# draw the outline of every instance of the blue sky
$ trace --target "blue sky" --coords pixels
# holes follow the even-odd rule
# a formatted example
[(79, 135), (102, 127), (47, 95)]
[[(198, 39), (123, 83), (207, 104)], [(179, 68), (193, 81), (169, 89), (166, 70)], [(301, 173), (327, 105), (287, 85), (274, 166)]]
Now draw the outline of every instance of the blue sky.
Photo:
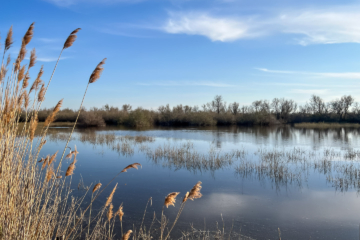
[(289, 0), (88, 0), (16, 0), (3, 2), (0, 18), (0, 32), (3, 40), (9, 28), (13, 24), (15, 44), (10, 52), (15, 58), (21, 42), (21, 38), (30, 24), (35, 21), (35, 35), (28, 48), (37, 48), (38, 64), (31, 73), (33, 78), (43, 63), (45, 71), (43, 80), (48, 81), (56, 59), (69, 33), (78, 27), (82, 28), (74, 45), (64, 52), (46, 97), (44, 107), (51, 107), (64, 97), (64, 107), (78, 108), (89, 77), (95, 67), (103, 58), (107, 58), (104, 72), (100, 80), (90, 86), (85, 102), (86, 107), (100, 107), (106, 104), (120, 106), (126, 103), (153, 109), (166, 104), (173, 106), (178, 104), (199, 105), (211, 101), (216, 94), (222, 95), (228, 103), (236, 101), (243, 105), (259, 99), (270, 100), (275, 97), (291, 98), (303, 105), (313, 93), (328, 101), (349, 93), (360, 102), (360, 1), (306, 0), (301, 1)]

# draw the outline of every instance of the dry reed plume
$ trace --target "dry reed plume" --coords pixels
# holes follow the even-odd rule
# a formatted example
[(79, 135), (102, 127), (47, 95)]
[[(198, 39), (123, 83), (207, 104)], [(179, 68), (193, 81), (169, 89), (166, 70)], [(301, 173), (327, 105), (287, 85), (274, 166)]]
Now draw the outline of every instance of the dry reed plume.
[[(102, 192), (122, 173), (132, 168), (138, 169), (139, 163), (134, 163), (126, 167), (116, 174), (104, 187), (99, 183), (94, 186), (90, 203), (86, 204), (85, 198), (91, 191), (88, 187), (84, 195), (77, 198), (72, 195), (71, 182), (77, 160), (78, 152), (75, 145), (75, 150), (69, 152), (74, 158), (64, 173), (66, 177), (62, 178), (62, 162), (77, 121), (80, 114), (89, 84), (98, 80), (103, 70), (105, 59), (98, 64), (92, 73), (86, 87), (79, 109), (76, 121), (68, 138), (59, 161), (55, 161), (58, 152), (41, 158), (42, 149), (46, 142), (46, 138), (49, 127), (53, 121), (61, 107), (62, 99), (58, 103), (44, 125), (38, 125), (38, 113), (41, 105), (45, 98), (47, 90), (58, 64), (62, 51), (72, 46), (76, 38), (76, 34), (80, 29), (74, 30), (66, 40), (46, 87), (42, 79), (44, 71), (42, 65), (37, 75), (29, 90), (27, 90), (30, 78), (29, 69), (36, 66), (36, 49), (31, 50), (29, 64), (22, 63), (26, 58), (27, 46), (33, 37), (34, 27), (33, 22), (22, 39), (20, 49), (10, 74), (6, 77), (8, 61), (5, 66), (2, 60), (0, 78), (7, 81), (2, 83), (0, 102), (0, 174), (0, 239), (110, 239), (114, 237), (113, 231), (116, 219), (113, 212), (113, 199), (117, 184), (115, 186), (101, 209), (95, 216), (91, 217), (91, 207), (93, 202), (99, 199)], [(12, 46), (12, 26), (6, 38), (3, 59), (6, 51)], [(174, 205), (176, 196), (180, 193), (176, 193), (170, 196), (166, 205)], [(124, 213), (121, 205), (116, 213), (122, 223)], [(20, 113), (25, 110), (25, 121), (23, 125), (19, 125)], [(129, 230), (121, 238), (127, 240), (133, 231)], [(106, 216), (102, 216), (108, 207)]]
[(112, 201), (113, 197), (117, 187), (117, 184), (116, 184), (112, 191), (107, 199), (106, 204), (105, 202), (105, 207), (109, 206)]
[(12, 37), (13, 33), (12, 26), (11, 26), (7, 34), (6, 40), (5, 41), (5, 45), (4, 52), (6, 52), (9, 48), (10, 50), (10, 48), (13, 43), (13, 39)]
[(73, 173), (75, 169), (76, 158), (74, 158), (73, 162), (70, 164), (66, 171), (65, 176), (71, 176)]
[(169, 193), (165, 198), (165, 200), (164, 205), (168, 208), (169, 205), (175, 206), (176, 198), (178, 194), (179, 196), (180, 192), (171, 192), (173, 193)]
[(116, 215), (120, 216), (119, 217), (119, 219), (122, 223), (122, 219), (124, 215), (123, 208), (123, 207), (121, 204), (117, 212), (116, 211)]
[(93, 83), (99, 79), (104, 69), (103, 66), (105, 64), (106, 58), (104, 59), (98, 64), (93, 72), (90, 77), (89, 82), (89, 83)]
[(92, 193), (93, 193), (101, 188), (102, 184), (101, 183), (97, 183), (94, 187), (92, 191)]
[(78, 31), (82, 30), (81, 29), (81, 28), (78, 28), (72, 32), (71, 33), (65, 42), (63, 48), (64, 49), (71, 47), (75, 41), (77, 37), (76, 33), (77, 35)]
[(113, 217), (113, 205), (111, 202), (107, 213), (107, 218), (109, 222)]
[(133, 231), (132, 230), (128, 230), (126, 233), (126, 234), (123, 235), (122, 240), (128, 240), (129, 239), (131, 234)]
[(58, 151), (55, 153), (50, 157), (49, 164), (51, 164), (55, 161)]
[(132, 168), (137, 169), (139, 168), (136, 166), (140, 166), (141, 168), (141, 164), (137, 163), (132, 163), (134, 164), (131, 164), (124, 168), (121, 172), (127, 172), (127, 170)]
[(202, 187), (201, 185), (202, 183), (200, 180), (190, 191), (190, 193), (188, 195), (187, 199), (188, 199), (192, 200), (197, 199), (202, 197), (202, 193), (201, 195), (200, 191)]

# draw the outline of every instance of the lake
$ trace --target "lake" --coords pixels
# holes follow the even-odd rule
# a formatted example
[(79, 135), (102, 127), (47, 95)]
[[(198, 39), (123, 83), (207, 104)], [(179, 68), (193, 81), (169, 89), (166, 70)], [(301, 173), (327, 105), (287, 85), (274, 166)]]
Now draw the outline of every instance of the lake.
[[(171, 192), (180, 192), (175, 205), (164, 209), (164, 213), (172, 222), (175, 218), (180, 206), (182, 198), (198, 181), (202, 182), (202, 198), (188, 201), (172, 233), (172, 238), (178, 239), (182, 236), (181, 231), (189, 231), (193, 228), (214, 231), (217, 227), (222, 230), (224, 224), (225, 232), (235, 232), (254, 239), (279, 239), (278, 228), (280, 228), (282, 239), (358, 239), (360, 218), (360, 130), (348, 128), (330, 129), (302, 129), (287, 126), (283, 127), (264, 127), (156, 128), (140, 130), (117, 127), (107, 127), (99, 129), (76, 129), (69, 144), (73, 150), (76, 144), (78, 152), (76, 168), (71, 180), (74, 196), (83, 196), (87, 187), (92, 188), (98, 181), (104, 186), (118, 173), (129, 164), (140, 163), (142, 168), (129, 170), (116, 178), (93, 204), (94, 213), (101, 208), (115, 185), (119, 183), (113, 199), (115, 211), (122, 202), (124, 209), (123, 231), (140, 225), (148, 199), (152, 196), (152, 204), (147, 207), (144, 223), (147, 229), (152, 221), (154, 213), (160, 219), (165, 196)], [(52, 154), (58, 150), (60, 157), (71, 129), (67, 128), (50, 128), (47, 138), (47, 142), (42, 151), (40, 157)], [(62, 170), (64, 172), (72, 160), (64, 160)], [(91, 195), (89, 192), (84, 200), (84, 206), (90, 202)], [(117, 222), (116, 233), (120, 239), (120, 224)]]

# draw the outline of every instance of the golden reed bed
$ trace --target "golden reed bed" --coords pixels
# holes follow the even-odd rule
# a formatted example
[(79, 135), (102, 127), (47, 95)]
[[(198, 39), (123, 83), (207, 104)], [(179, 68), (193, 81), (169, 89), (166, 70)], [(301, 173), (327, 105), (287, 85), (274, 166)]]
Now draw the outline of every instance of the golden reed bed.
[[(130, 238), (137, 239), (151, 239), (153, 232), (151, 231), (153, 224), (159, 224), (160, 232), (159, 239), (168, 239), (188, 199), (193, 200), (200, 197), (201, 182), (199, 182), (185, 195), (178, 213), (170, 228), (169, 221), (164, 214), (164, 206), (175, 205), (175, 199), (178, 193), (171, 193), (165, 199), (161, 219), (157, 220), (155, 215), (151, 226), (146, 232), (143, 223), (137, 228), (127, 229), (123, 235), (122, 226), (124, 211), (122, 204), (114, 203), (112, 199), (116, 189), (116, 185), (106, 200), (104, 205), (95, 216), (91, 216), (92, 204), (96, 199), (104, 197), (100, 194), (121, 174), (130, 169), (137, 169), (140, 164), (134, 163), (124, 168), (109, 182), (104, 186), (100, 183), (96, 184), (91, 192), (87, 192), (80, 198), (73, 198), (70, 188), (72, 175), (76, 173), (76, 167), (78, 152), (76, 148), (66, 156), (65, 153), (79, 117), (88, 87), (99, 79), (106, 59), (102, 60), (95, 68), (86, 84), (85, 92), (80, 105), (76, 120), (72, 127), (61, 155), (57, 160), (57, 152), (42, 159), (38, 160), (42, 147), (47, 144), (45, 138), (49, 129), (61, 107), (63, 101), (60, 100), (42, 125), (38, 126), (38, 112), (44, 100), (62, 53), (73, 45), (81, 28), (79, 28), (70, 33), (64, 44), (47, 85), (42, 79), (44, 70), (42, 66), (29, 89), (30, 74), (29, 70), (36, 66), (36, 49), (31, 50), (29, 60), (24, 62), (27, 51), (27, 46), (33, 37), (34, 23), (32, 23), (22, 39), (19, 54), (12, 64), (8, 51), (13, 45), (13, 31), (12, 26), (6, 35), (0, 73), (1, 90), (0, 117), (0, 134), (1, 138), (0, 157), (0, 239), (110, 239), (119, 238), (126, 240)], [(60, 171), (64, 158), (69, 158), (73, 160), (65, 172)], [(90, 204), (86, 205), (82, 204), (86, 194), (91, 194)], [(20, 115), (23, 110), (26, 114), (25, 123), (19, 124)], [(122, 236), (115, 236), (114, 229), (120, 225)], [(115, 204), (119, 205), (119, 210), (113, 213), (113, 209)], [(35, 131), (39, 132), (35, 137)]]

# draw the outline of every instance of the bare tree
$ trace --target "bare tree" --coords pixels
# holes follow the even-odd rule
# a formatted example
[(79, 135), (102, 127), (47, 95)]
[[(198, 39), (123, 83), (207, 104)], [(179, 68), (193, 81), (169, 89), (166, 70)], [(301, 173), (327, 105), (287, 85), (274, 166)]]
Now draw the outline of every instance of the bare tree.
[(185, 113), (189, 113), (193, 111), (192, 110), (193, 108), (187, 105), (186, 104), (183, 108)]
[(205, 104), (204, 104), (201, 106), (204, 112), (208, 111), (207, 105)]
[(110, 110), (110, 106), (107, 104), (103, 106), (104, 110), (109, 111)]
[(319, 96), (313, 95), (312, 95), (310, 99), (310, 101), (309, 105), (312, 112), (312, 113), (317, 114), (323, 114), (325, 112), (325, 108), (326, 106), (323, 100)]
[(275, 97), (272, 101), (271, 105), (273, 112), (276, 116), (277, 119), (280, 119), (281, 117), (281, 112), (280, 99), (276, 98)]
[(253, 109), (254, 107), (255, 112), (259, 112), (261, 107), (262, 101), (260, 100), (259, 101), (255, 101), (252, 103)]
[(360, 112), (360, 106), (359, 102), (355, 102), (353, 106), (352, 111), (354, 114), (359, 114)]
[(239, 103), (235, 102), (230, 104), (229, 103), (229, 108), (232, 114), (237, 115), (239, 112)]
[(183, 107), (181, 104), (180, 105), (174, 106), (172, 112), (175, 113), (183, 113), (184, 112)]
[(270, 103), (266, 100), (262, 100), (264, 101), (261, 101), (260, 107), (260, 111), (264, 113), (270, 113)]
[(159, 112), (163, 114), (168, 113), (172, 112), (171, 111), (169, 104), (165, 105), (167, 106), (160, 106), (158, 109)]
[(280, 99), (279, 103), (280, 107), (280, 118), (286, 121), (288, 121), (290, 114), (296, 111), (297, 107), (297, 104), (292, 100), (287, 100), (283, 98), (284, 99)]
[(348, 114), (350, 108), (354, 101), (354, 98), (350, 95), (347, 96), (345, 95), (339, 99), (334, 100), (330, 103), (331, 109), (332, 111), (338, 115), (339, 115), (340, 119), (345, 119), (347, 114)]
[(122, 110), (125, 112), (130, 112), (132, 110), (132, 106), (129, 104), (125, 104), (122, 106)]
[(248, 113), (250, 111), (250, 107), (246, 106), (242, 106), (240, 110), (242, 114)]
[(345, 118), (348, 113), (351, 106), (354, 102), (354, 98), (350, 95), (346, 96), (345, 94), (341, 99), (341, 100), (343, 104), (343, 118)]
[(211, 104), (212, 104), (212, 107), (216, 113), (220, 114), (220, 112), (224, 110), (224, 104), (223, 99), (221, 95), (216, 95), (214, 98), (214, 99)]

